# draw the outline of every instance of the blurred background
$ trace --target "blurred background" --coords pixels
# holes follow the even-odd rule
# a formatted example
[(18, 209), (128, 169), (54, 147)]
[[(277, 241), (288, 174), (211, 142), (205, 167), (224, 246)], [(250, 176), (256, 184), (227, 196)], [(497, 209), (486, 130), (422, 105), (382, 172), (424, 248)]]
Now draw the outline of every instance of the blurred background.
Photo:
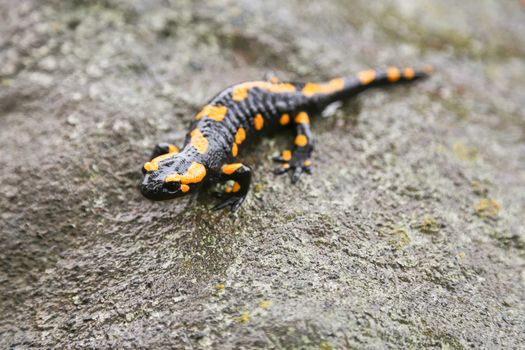
[[(525, 342), (525, 230), (523, 223), (525, 200), (525, 8), (522, 1), (400, 1), (271, 1), (119, 1), (20, 1), (0, 0), (0, 348), (54, 347), (287, 348), (517, 348)], [(242, 157), (255, 170), (252, 192), (238, 214), (209, 211), (214, 199), (205, 193), (195, 198), (156, 204), (145, 200), (137, 190), (141, 167), (156, 143), (163, 141), (182, 143), (189, 121), (205, 102), (225, 87), (241, 81), (260, 79), (270, 70), (286, 81), (321, 80), (370, 68), (429, 64), (437, 71), (432, 78), (416, 85), (367, 93), (347, 103), (330, 118), (319, 118), (315, 126), (314, 174), (295, 186), (271, 174), (271, 157), (288, 144), (290, 134), (264, 140)]]

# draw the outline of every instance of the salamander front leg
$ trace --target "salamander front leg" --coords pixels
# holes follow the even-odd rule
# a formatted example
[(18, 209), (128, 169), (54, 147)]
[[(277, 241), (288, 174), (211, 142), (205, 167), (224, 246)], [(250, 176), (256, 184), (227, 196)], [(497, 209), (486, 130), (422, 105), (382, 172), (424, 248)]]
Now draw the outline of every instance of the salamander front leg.
[(155, 147), (150, 157), (150, 160), (162, 155), (172, 153), (177, 153), (180, 151), (179, 150), (175, 145), (167, 143), (160, 143), (155, 146)]
[(274, 157), (274, 161), (282, 163), (281, 167), (274, 170), (274, 173), (278, 175), (283, 174), (290, 171), (292, 175), (292, 183), (296, 183), (304, 172), (311, 174), (311, 162), (310, 157), (313, 150), (313, 140), (310, 127), (310, 120), (306, 112), (300, 112), (295, 116), (294, 121), (296, 125), (296, 135), (294, 141), (294, 146), (293, 150), (284, 150), (280, 156)]
[(225, 164), (221, 169), (221, 173), (220, 182), (233, 180), (233, 184), (225, 190), (225, 192), (220, 194), (220, 197), (224, 199), (224, 200), (212, 209), (217, 210), (222, 209), (229, 206), (233, 212), (237, 210), (246, 198), (249, 189), (251, 178), (251, 169), (247, 166), (240, 163)]

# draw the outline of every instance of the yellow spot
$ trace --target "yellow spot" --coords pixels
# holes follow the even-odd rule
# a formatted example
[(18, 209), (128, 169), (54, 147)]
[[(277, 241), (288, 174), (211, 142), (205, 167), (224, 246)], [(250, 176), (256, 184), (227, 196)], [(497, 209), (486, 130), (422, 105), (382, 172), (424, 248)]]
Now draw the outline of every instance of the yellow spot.
[(328, 341), (324, 341), (319, 344), (319, 349), (322, 350), (332, 350), (334, 349), (332, 345)]
[(203, 135), (200, 131), (199, 129), (194, 129), (191, 133), (191, 139), (190, 143), (199, 153), (204, 154), (206, 151), (208, 147), (208, 141)]
[(289, 150), (284, 150), (282, 153), (282, 159), (285, 161), (289, 161), (292, 157), (292, 152)]
[(232, 185), (227, 187), (225, 190), (226, 193), (231, 193), (231, 192), (235, 193), (241, 190), (241, 186), (238, 182), (234, 181), (233, 181)]
[(409, 68), (405, 68), (403, 74), (405, 79), (410, 80), (414, 78), (415, 76), (415, 72), (413, 68), (407, 67)]
[(244, 128), (240, 127), (242, 128), (239, 128), (235, 136), (235, 143), (239, 144), (240, 145), (246, 138), (246, 134)]
[(176, 152), (171, 153), (171, 152), (159, 156), (144, 164), (144, 169), (148, 171), (151, 171), (158, 170), (158, 163), (163, 160), (166, 159), (171, 158)]
[(474, 146), (470, 147), (466, 145), (463, 142), (459, 141), (453, 144), (453, 150), (456, 157), (461, 160), (469, 160), (471, 161), (476, 159), (478, 155), (478, 151), (477, 147)]
[(295, 123), (300, 124), (309, 124), (310, 122), (310, 120), (307, 113), (305, 112), (302, 112), (298, 113), (294, 120)]
[(439, 225), (435, 218), (430, 215), (425, 215), (423, 218), (422, 222), (420, 223), (419, 228), (422, 232), (427, 233), (435, 233), (439, 232)]
[(261, 114), (257, 114), (254, 119), (254, 125), (256, 130), (261, 130), (263, 128), (264, 124), (264, 119)]
[(223, 106), (217, 106), (207, 105), (197, 114), (195, 118), (196, 120), (200, 120), (203, 116), (207, 116), (209, 118), (219, 122), (223, 121), (228, 111), (227, 107)]
[(403, 227), (397, 227), (391, 231), (391, 235), (392, 233), (394, 237), (390, 242), (391, 244), (398, 249), (401, 249), (405, 247), (410, 244), (411, 241), (407, 230)]
[(144, 165), (144, 169), (148, 171), (153, 171), (158, 169), (158, 164), (151, 162), (146, 162)]
[(311, 165), (311, 161), (309, 160), (305, 160), (307, 161), (304, 161), (303, 165), (307, 167)]
[(188, 192), (190, 190), (190, 186), (185, 184), (182, 184), (180, 187), (182, 192)]
[(227, 175), (230, 175), (242, 167), (242, 164), (240, 163), (231, 163), (233, 164), (228, 164), (223, 166), (222, 168), (222, 172)]
[(175, 145), (171, 144), (170, 144), (168, 148), (168, 152), (171, 153), (178, 153), (179, 151), (179, 150)]
[(376, 76), (376, 72), (373, 70), (367, 70), (358, 73), (357, 76), (362, 85), (366, 85), (370, 83), (374, 80)]
[(235, 87), (232, 93), (232, 99), (239, 102), (242, 101), (248, 97), (248, 93), (249, 89), (248, 88), (240, 87)]
[(288, 163), (284, 163), (282, 166), (283, 169), (287, 169), (291, 167), (290, 166)]
[(249, 321), (250, 320), (250, 316), (248, 311), (244, 311), (239, 318), (239, 321), (242, 323), (247, 324)]
[(2, 78), (4, 79), (0, 79), (0, 85), (5, 86), (7, 87), (12, 85), (13, 81), (14, 80), (10, 79)]
[(236, 157), (238, 153), (238, 147), (236, 143), (234, 143), (232, 147), (232, 148), (231, 152), (234, 157)]
[(303, 147), (307, 145), (308, 141), (307, 137), (305, 135), (299, 134), (301, 135), (297, 135), (294, 142), (296, 146)]
[(275, 84), (276, 83), (280, 82), (279, 81), (279, 78), (275, 76), (274, 76), (270, 78), (270, 82)]
[(272, 303), (271, 300), (261, 300), (259, 303), (259, 307), (265, 310), (269, 309)]
[(483, 218), (486, 217), (494, 217), (498, 214), (502, 207), (500, 203), (493, 199), (483, 198), (475, 206), (476, 215)]
[[(201, 182), (205, 178), (206, 174), (206, 169), (203, 165), (199, 163), (193, 162), (188, 169), (185, 174), (181, 174), (183, 175), (177, 173), (168, 175), (165, 180), (165, 182), (179, 182), (184, 185)], [(182, 190), (182, 185), (181, 188)]]
[(395, 82), (399, 80), (401, 75), (400, 71), (398, 68), (392, 67), (387, 69), (387, 78), (389, 82)]
[(225, 289), (225, 285), (221, 283), (222, 284), (218, 284), (214, 287), (218, 290), (223, 291)]
[(290, 120), (289, 114), (286, 113), (282, 115), (279, 121), (282, 126), (283, 124), (283, 126), (288, 124)]
[(269, 92), (278, 93), (295, 92), (295, 88), (292, 84), (286, 83), (281, 83), (261, 81), (256, 81), (254, 82), (248, 82), (237, 85), (233, 87), (232, 98), (236, 101), (242, 101), (248, 97), (248, 93), (250, 89), (255, 88), (259, 88), (265, 90)]
[(165, 182), (180, 182), (181, 180), (182, 175), (177, 173), (169, 175), (168, 175), (165, 180)]
[(329, 94), (334, 93), (340, 91), (344, 88), (345, 82), (343, 78), (338, 78), (330, 80), (328, 83), (306, 83), (303, 88), (302, 91), (303, 94), (308, 97), (317, 94)]

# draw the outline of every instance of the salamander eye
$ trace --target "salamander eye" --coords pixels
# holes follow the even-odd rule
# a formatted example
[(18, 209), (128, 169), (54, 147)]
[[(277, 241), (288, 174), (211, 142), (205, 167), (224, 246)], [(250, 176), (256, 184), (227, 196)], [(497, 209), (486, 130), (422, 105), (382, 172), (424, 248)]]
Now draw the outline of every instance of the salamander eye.
[(173, 182), (165, 182), (164, 187), (165, 185), (165, 188), (171, 191), (178, 190), (180, 188), (180, 184), (181, 183), (172, 181)]

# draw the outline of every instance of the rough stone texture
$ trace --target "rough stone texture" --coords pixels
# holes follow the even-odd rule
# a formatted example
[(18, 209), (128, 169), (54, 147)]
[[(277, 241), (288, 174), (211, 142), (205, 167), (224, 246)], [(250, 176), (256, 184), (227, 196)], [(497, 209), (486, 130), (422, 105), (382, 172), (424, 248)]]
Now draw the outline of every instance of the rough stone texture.
[[(150, 1), (1, 1), (0, 11), (0, 347), (238, 348), (525, 348), (525, 322), (525, 26), (523, 5), (518, 1), (365, 1)], [(270, 68), (289, 80), (322, 79), (367, 68), (432, 62), (438, 69), (433, 78), (417, 85), (367, 93), (344, 105), (334, 116), (316, 121), (315, 172), (293, 188), (287, 179), (272, 176), (271, 157), (290, 142), (290, 135), (275, 135), (242, 155), (255, 171), (253, 191), (239, 213), (209, 211), (215, 200), (205, 192), (198, 199), (156, 203), (143, 199), (137, 190), (141, 167), (156, 141), (182, 141), (188, 122), (201, 105), (222, 88), (237, 81), (258, 79)]]

